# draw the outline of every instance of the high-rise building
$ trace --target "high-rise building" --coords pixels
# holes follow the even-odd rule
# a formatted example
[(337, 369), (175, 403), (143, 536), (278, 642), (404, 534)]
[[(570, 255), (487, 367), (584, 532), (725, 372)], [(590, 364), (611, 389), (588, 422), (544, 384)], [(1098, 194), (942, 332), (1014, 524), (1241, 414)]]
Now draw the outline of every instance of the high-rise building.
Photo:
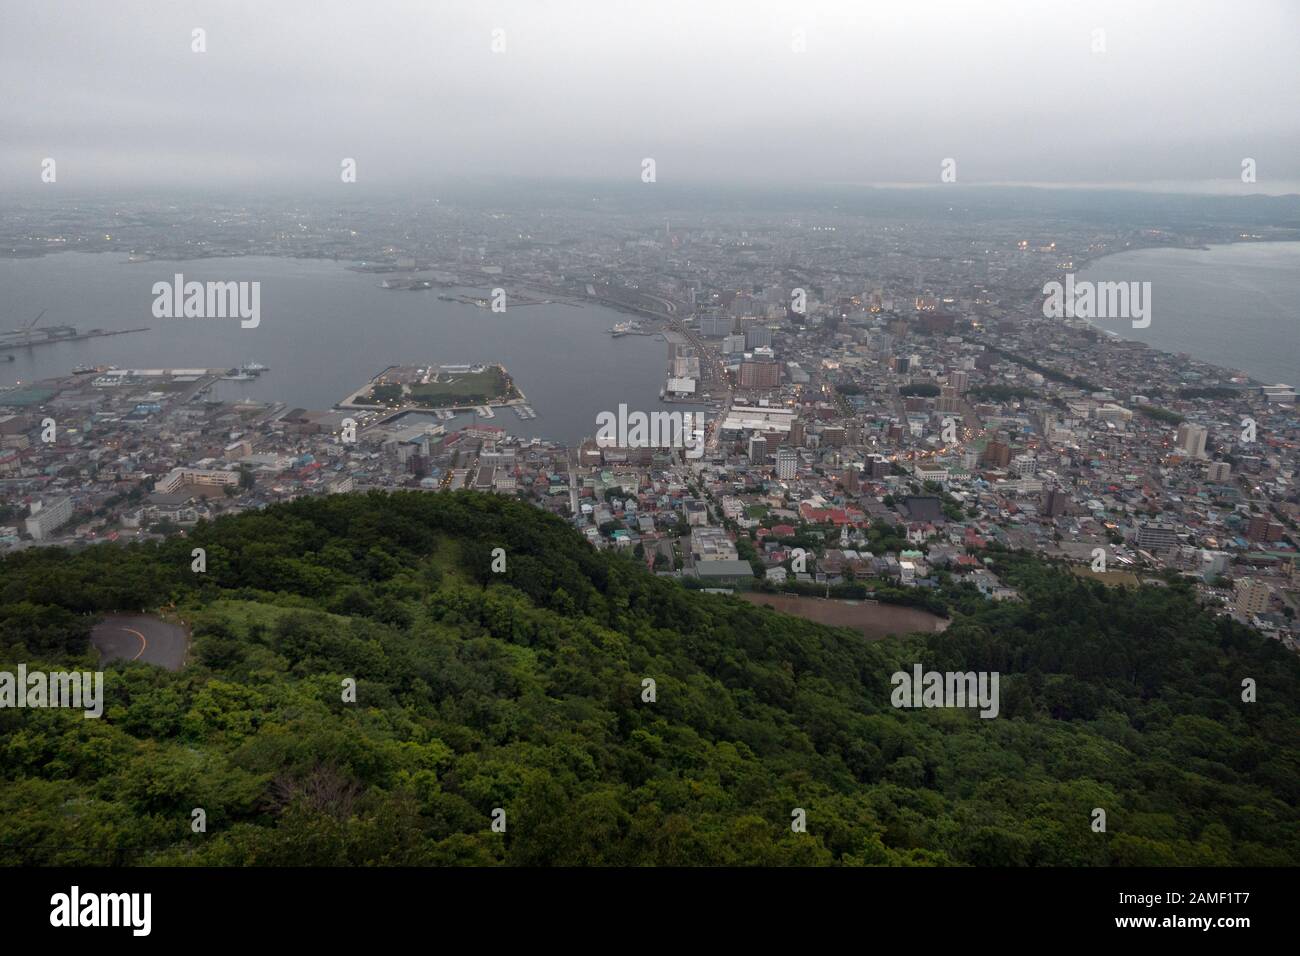
[(761, 347), (770, 347), (772, 344), (772, 330), (766, 326), (756, 325), (748, 328), (745, 333), (746, 347), (750, 350)]
[(1138, 532), (1136, 542), (1139, 548), (1152, 552), (1166, 551), (1172, 549), (1177, 543), (1177, 536), (1175, 530), (1167, 524), (1156, 523), (1141, 526)]
[(1004, 442), (994, 440), (987, 443), (984, 453), (984, 461), (987, 466), (998, 468), (1006, 468), (1011, 461), (1010, 447)]
[(776, 388), (779, 384), (780, 366), (774, 362), (745, 361), (741, 363), (739, 377), (739, 385), (743, 388)]
[(749, 458), (752, 463), (761, 464), (765, 462), (767, 457), (767, 440), (761, 435), (752, 435), (749, 441)]
[(1252, 515), (1249, 519), (1247, 527), (1247, 538), (1252, 541), (1265, 541), (1268, 537), (1270, 522), (1268, 516), (1258, 515)]
[(1238, 612), (1246, 616), (1264, 613), (1268, 609), (1271, 590), (1264, 581), (1250, 578), (1239, 578), (1235, 583), (1235, 606)]
[(854, 464), (850, 464), (844, 469), (842, 482), (847, 493), (855, 495), (859, 492), (859, 468)]
[(1207, 480), (1211, 482), (1218, 483), (1226, 482), (1230, 479), (1231, 473), (1231, 468), (1230, 463), (1219, 461), (1209, 463), (1207, 470)]
[(700, 334), (705, 337), (721, 337), (730, 334), (734, 327), (734, 317), (719, 311), (713, 311), (699, 315), (699, 322)]
[(1184, 423), (1179, 426), (1177, 434), (1177, 446), (1180, 452), (1189, 457), (1201, 459), (1206, 457), (1206, 443), (1208, 432), (1205, 427), (1189, 423)]
[(1065, 514), (1070, 499), (1068, 494), (1060, 488), (1053, 487), (1049, 489), (1043, 503), (1042, 513), (1048, 517), (1054, 518)]
[(798, 455), (792, 448), (782, 447), (777, 451), (776, 460), (778, 480), (789, 480), (794, 479), (797, 473)]

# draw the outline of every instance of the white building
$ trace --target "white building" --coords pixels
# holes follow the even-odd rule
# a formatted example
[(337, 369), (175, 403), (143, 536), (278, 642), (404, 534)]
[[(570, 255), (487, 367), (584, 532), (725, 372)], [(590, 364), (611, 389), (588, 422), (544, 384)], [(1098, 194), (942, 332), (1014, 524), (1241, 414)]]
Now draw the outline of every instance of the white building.
[(233, 486), (239, 483), (239, 475), (238, 471), (181, 467), (175, 468), (156, 482), (155, 490), (162, 493), (169, 493), (189, 484), (220, 486)]
[(33, 512), (26, 520), (26, 531), (37, 541), (45, 540), (56, 530), (71, 519), (73, 512), (71, 499), (65, 497), (46, 504), (33, 506)]
[(780, 448), (776, 454), (777, 476), (779, 480), (791, 480), (796, 477), (798, 464), (798, 455), (792, 448)]
[(1297, 394), (1295, 388), (1289, 385), (1279, 383), (1271, 386), (1263, 386), (1261, 391), (1265, 398), (1272, 402), (1287, 404), (1295, 404)]
[(1011, 463), (1011, 472), (1020, 477), (1032, 477), (1037, 474), (1038, 466), (1038, 462), (1036, 456), (1029, 454), (1019, 454), (1014, 457)]

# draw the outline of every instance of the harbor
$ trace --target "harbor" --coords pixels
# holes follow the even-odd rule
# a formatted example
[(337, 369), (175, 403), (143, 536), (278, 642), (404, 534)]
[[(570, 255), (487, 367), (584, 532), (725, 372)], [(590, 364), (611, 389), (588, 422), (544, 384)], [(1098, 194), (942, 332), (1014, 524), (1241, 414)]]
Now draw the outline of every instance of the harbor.
[(256, 379), (264, 372), (269, 371), (268, 367), (257, 362), (248, 362), (236, 368), (229, 369), (222, 379), (226, 381), (251, 381)]
[[(480, 423), (508, 429), (509, 433), (574, 441), (591, 432), (597, 413), (624, 400), (641, 408), (662, 408), (657, 395), (663, 383), (661, 343), (653, 336), (613, 337), (606, 331), (622, 320), (638, 318), (645, 328), (663, 324), (591, 302), (562, 302), (566, 289), (520, 287), (531, 298), (556, 300), (555, 304), (532, 307), (511, 318), (515, 297), (510, 295), (505, 316), (437, 298), (443, 294), (486, 294), (463, 279), (459, 286), (406, 295), (377, 288), (382, 276), (349, 271), (342, 262), (253, 256), (237, 260), (250, 277), (276, 287), (277, 313), (265, 315), (260, 328), (246, 330), (223, 323), (196, 320), (150, 321), (147, 316), (148, 288), (139, 277), (140, 266), (125, 267), (125, 255), (78, 255), (0, 262), (0, 283), (15, 294), (0, 328), (22, 325), (48, 305), (43, 322), (66, 321), (76, 315), (82, 332), (90, 326), (130, 330), (143, 320), (153, 326), (147, 335), (121, 335), (47, 348), (0, 350), (0, 384), (27, 383), (67, 375), (75, 365), (160, 368), (202, 365), (228, 373), (252, 357), (274, 369), (252, 380), (218, 381), (210, 394), (227, 399), (247, 397), (311, 409), (330, 409), (355, 385), (365, 385), (384, 364), (411, 364), (444, 356), (449, 363), (487, 356), (506, 365), (539, 418), (529, 419), (495, 408), (496, 419)], [(468, 421), (487, 396), (457, 398), (452, 421)], [(364, 336), (373, 353), (357, 347), (359, 316), (365, 315)], [(526, 284), (518, 278), (501, 278), (508, 292)], [(86, 312), (84, 303), (103, 299), (102, 312)], [(439, 421), (436, 405), (427, 410), (430, 423)], [(6, 351), (16, 352), (14, 362), (5, 361)]]

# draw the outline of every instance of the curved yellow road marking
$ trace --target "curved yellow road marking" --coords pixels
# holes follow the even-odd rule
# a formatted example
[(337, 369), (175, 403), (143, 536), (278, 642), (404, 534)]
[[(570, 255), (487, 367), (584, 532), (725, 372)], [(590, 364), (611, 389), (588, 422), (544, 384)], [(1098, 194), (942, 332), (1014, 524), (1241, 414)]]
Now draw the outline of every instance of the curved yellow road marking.
[(139, 638), (141, 642), (141, 649), (131, 660), (133, 661), (138, 660), (147, 648), (147, 641), (144, 635), (140, 631), (125, 627), (118, 628), (133, 634)]

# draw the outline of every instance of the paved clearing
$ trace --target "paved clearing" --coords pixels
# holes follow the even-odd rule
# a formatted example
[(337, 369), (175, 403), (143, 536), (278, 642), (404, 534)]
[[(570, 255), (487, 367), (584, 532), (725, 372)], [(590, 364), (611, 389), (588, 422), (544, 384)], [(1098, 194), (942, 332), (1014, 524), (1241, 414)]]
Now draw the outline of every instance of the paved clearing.
[(157, 665), (169, 670), (178, 671), (184, 665), (188, 648), (188, 636), (185, 629), (150, 615), (118, 615), (109, 615), (93, 628), (90, 639), (93, 646), (99, 650), (102, 663), (117, 660), (136, 660)]

